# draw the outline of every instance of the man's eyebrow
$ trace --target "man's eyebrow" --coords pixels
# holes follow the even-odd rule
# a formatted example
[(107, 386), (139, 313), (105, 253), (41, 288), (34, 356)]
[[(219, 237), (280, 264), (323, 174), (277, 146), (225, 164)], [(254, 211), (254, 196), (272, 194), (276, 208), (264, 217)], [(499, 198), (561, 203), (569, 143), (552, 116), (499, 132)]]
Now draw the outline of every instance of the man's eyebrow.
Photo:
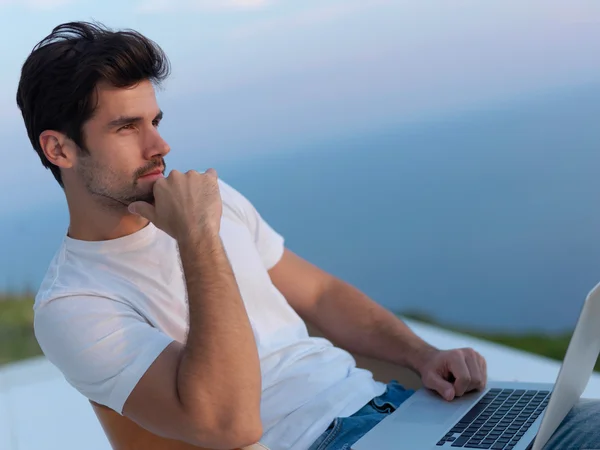
[[(143, 118), (139, 116), (121, 116), (111, 121), (107, 124), (107, 128), (111, 129), (123, 126), (128, 124), (142, 122)], [(163, 112), (162, 110), (155, 116), (154, 121), (161, 121), (163, 117)]]

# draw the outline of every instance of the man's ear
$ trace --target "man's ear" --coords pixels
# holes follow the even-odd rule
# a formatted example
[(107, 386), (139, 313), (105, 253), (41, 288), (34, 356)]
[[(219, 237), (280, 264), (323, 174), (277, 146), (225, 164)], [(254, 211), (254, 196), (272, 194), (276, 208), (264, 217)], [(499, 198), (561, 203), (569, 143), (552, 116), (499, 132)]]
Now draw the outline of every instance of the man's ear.
[(51, 130), (47, 130), (40, 133), (39, 142), (41, 147), (47, 159), (53, 164), (64, 169), (72, 168), (75, 163), (76, 153), (76, 146), (65, 134)]

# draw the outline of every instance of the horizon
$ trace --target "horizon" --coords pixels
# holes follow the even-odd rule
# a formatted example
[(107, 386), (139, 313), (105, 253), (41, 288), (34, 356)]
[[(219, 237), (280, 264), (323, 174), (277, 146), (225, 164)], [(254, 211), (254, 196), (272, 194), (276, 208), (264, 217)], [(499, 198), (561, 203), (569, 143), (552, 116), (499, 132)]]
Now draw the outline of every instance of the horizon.
[[(284, 152), (216, 165), (222, 179), (244, 194), (257, 208), (263, 217), (285, 237), (289, 248), (329, 272), (357, 286), (376, 301), (394, 311), (418, 310), (450, 324), (509, 330), (561, 331), (572, 325), (587, 289), (598, 281), (597, 262), (600, 255), (600, 217), (595, 208), (600, 185), (595, 173), (599, 160), (600, 130), (595, 123), (600, 115), (600, 83), (586, 88), (570, 89), (527, 100), (523, 98), (477, 110), (368, 133), (349, 133), (338, 139), (300, 143)], [(0, 221), (0, 238), (5, 257), (0, 263), (0, 285), (36, 289), (68, 226), (68, 213), (64, 199)], [(186, 167), (203, 168), (204, 157), (200, 154), (185, 158)]]

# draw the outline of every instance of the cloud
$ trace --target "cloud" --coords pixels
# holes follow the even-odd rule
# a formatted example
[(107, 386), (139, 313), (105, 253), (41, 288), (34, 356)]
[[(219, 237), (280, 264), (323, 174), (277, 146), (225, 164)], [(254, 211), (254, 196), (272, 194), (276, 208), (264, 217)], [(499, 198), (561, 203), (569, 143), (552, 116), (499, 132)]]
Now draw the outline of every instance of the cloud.
[(392, 0), (363, 0), (361, 1), (346, 1), (335, 4), (321, 5), (292, 13), (262, 20), (261, 21), (241, 26), (232, 31), (230, 38), (235, 39), (245, 39), (249, 37), (276, 32), (284, 30), (288, 31), (295, 28), (300, 28), (316, 24), (337, 20), (345, 16), (357, 13), (368, 9), (391, 4)]
[(17, 6), (24, 7), (30, 10), (41, 11), (45, 11), (57, 9), (72, 3), (74, 0), (0, 0), (0, 8), (5, 7)]
[(137, 4), (136, 11), (143, 13), (183, 12), (214, 11), (228, 11), (251, 10), (264, 8), (270, 4), (270, 0), (146, 0)]

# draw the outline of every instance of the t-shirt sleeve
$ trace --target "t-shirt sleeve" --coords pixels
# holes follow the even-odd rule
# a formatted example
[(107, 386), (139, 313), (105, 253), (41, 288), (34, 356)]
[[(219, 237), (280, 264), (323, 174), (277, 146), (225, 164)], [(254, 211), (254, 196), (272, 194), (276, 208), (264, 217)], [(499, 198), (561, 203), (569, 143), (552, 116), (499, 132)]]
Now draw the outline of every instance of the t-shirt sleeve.
[(163, 350), (174, 340), (151, 325), (138, 313), (128, 305), (105, 297), (85, 296), (72, 296), (55, 299), (36, 308), (34, 318), (34, 328), (37, 339), (44, 354), (63, 374), (67, 382), (87, 398), (112, 409), (121, 414), (126, 400), (140, 379)]
[(226, 183), (220, 181), (223, 203), (228, 203), (240, 214), (248, 227), (253, 237), (263, 263), (267, 270), (271, 269), (281, 258), (283, 254), (285, 242), (283, 236), (274, 229), (261, 215), (252, 203), (242, 194)]

